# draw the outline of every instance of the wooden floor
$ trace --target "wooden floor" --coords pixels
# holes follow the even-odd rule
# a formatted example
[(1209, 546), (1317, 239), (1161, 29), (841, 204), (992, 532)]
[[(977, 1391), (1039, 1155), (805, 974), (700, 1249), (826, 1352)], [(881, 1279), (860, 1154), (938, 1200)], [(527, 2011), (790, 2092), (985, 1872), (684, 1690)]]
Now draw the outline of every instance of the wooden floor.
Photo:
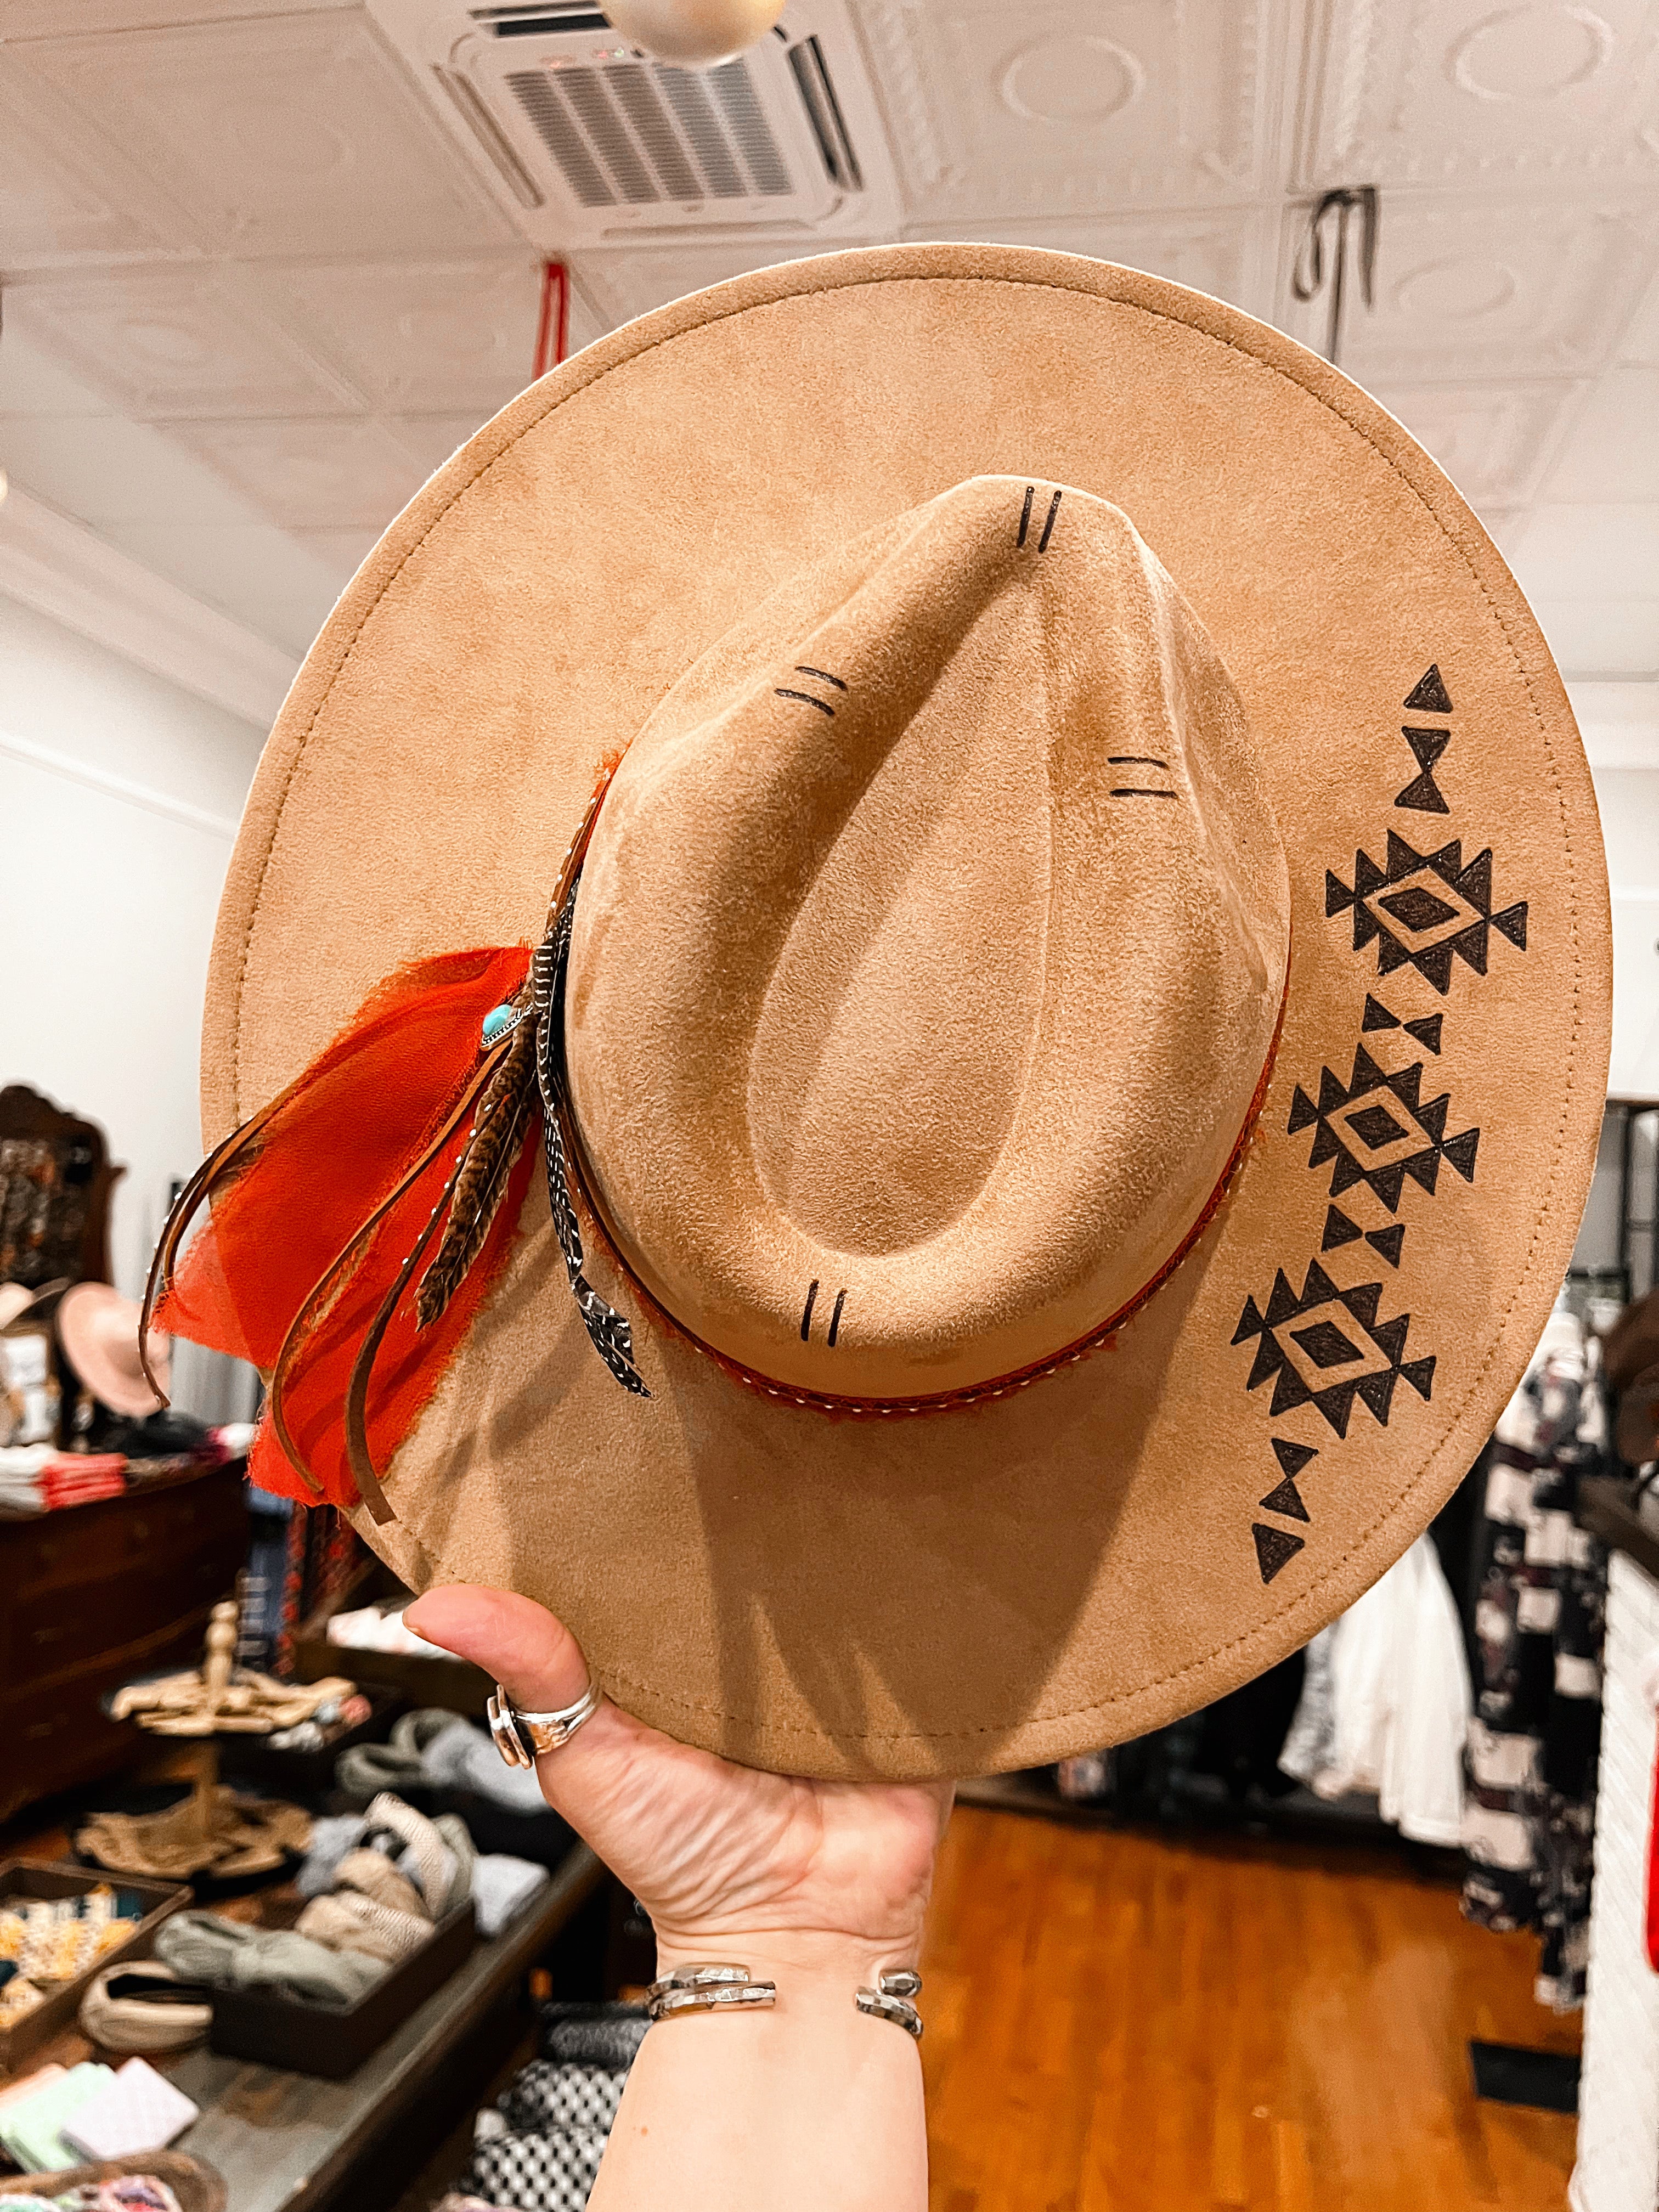
[(1456, 2212), (1480, 2206), (1520, 2212), (1564, 2206), (1576, 2124), (1569, 2118), (1476, 2101), (1468, 2070), (1469, 2039), (1576, 2050), (1577, 2019), (1555, 2020), (1530, 1995), (1537, 1946), (1530, 1937), (1492, 1936), (1461, 1920), (1455, 1887), (1379, 1850), (1095, 1830), (967, 1808), (957, 1809), (944, 1849), (924, 1967), (933, 2212), (1187, 2212), (1243, 2207), (1294, 2212)]

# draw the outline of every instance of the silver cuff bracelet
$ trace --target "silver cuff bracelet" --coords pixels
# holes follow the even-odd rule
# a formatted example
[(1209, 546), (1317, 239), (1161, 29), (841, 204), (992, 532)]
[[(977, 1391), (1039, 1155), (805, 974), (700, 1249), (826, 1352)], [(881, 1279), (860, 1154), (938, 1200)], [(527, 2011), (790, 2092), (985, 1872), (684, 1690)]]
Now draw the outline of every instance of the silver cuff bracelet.
[(734, 1964), (714, 1964), (700, 1967), (681, 1966), (649, 1985), (645, 1994), (650, 2021), (655, 2022), (680, 2014), (740, 2008), (773, 2008), (776, 2002), (776, 1985), (772, 1981), (753, 1982), (747, 1967)]
[[(650, 2019), (653, 2023), (678, 2014), (739, 2008), (774, 2008), (777, 2000), (775, 1983), (752, 1981), (748, 1967), (736, 1964), (714, 1964), (700, 1967), (681, 1966), (650, 1984), (644, 1994)], [(857, 1989), (854, 2001), (859, 2011), (895, 2024), (919, 2040), (924, 2026), (912, 2000), (921, 1991), (921, 1978), (912, 1969), (899, 1969), (880, 1975), (877, 1990)]]
[(604, 1693), (598, 1685), (592, 1680), (580, 1698), (566, 1708), (544, 1712), (519, 1711), (501, 1684), (496, 1683), (495, 1694), (487, 1701), (487, 1718), (499, 1755), (510, 1768), (532, 1768), (538, 1755), (556, 1750), (565, 1745), (602, 1703)]
[(900, 2027), (918, 2040), (923, 2033), (923, 2023), (912, 1999), (920, 1993), (922, 1984), (920, 1974), (910, 1969), (900, 1969), (880, 1975), (877, 1990), (860, 1988), (854, 1994), (854, 2003), (860, 2011)]

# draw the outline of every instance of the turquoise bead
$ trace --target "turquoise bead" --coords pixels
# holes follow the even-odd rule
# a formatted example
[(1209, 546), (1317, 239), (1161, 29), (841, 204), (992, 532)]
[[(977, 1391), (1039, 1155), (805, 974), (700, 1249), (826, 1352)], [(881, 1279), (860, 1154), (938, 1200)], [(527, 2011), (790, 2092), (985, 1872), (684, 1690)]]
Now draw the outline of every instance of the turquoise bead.
[(482, 1028), (482, 1040), (485, 1048), (493, 1046), (502, 1036), (512, 1023), (514, 1009), (510, 1004), (503, 1003), (492, 1009), (484, 1018)]

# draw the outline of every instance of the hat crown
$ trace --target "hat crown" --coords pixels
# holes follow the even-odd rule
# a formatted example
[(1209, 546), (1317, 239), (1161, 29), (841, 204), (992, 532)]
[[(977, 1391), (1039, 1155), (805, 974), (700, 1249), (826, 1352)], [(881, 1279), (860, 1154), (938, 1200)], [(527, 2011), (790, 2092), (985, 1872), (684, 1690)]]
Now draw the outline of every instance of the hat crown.
[(705, 1343), (763, 1375), (822, 1394), (899, 1398), (980, 1387), (1060, 1353), (1146, 1295), (1212, 1207), (1258, 1099), (1282, 999), (1290, 913), (1285, 860), (1237, 696), (1198, 619), (1120, 510), (1073, 489), (995, 477), (969, 481), (841, 547), (776, 591), (695, 663), (636, 737), (605, 799), (579, 895), (566, 1019), (572, 1094), (596, 1196), (624, 1259), (671, 1314)]

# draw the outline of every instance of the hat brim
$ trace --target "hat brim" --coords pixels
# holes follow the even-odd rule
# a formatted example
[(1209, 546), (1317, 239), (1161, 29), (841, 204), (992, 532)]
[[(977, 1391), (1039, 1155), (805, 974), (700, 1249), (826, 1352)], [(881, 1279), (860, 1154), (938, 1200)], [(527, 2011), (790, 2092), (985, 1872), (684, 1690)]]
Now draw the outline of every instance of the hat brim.
[[(677, 1735), (756, 1765), (816, 1775), (963, 1775), (1031, 1765), (1139, 1734), (1232, 1688), (1303, 1644), (1399, 1557), (1470, 1466), (1535, 1345), (1567, 1264), (1594, 1159), (1610, 1039), (1610, 929), (1595, 800), (1564, 690), (1518, 586), (1448, 479), (1375, 401), (1280, 333), (1181, 287), (1085, 259), (1022, 249), (940, 245), (875, 249), (787, 264), (701, 293), (613, 334), (526, 392), (440, 471), (370, 555), (309, 655), (265, 751), (230, 870), (214, 955), (204, 1043), (204, 1121), (213, 1139), (277, 1091), (398, 963), (459, 946), (531, 939), (600, 759), (630, 738), (678, 676), (756, 599), (825, 547), (975, 474), (1023, 473), (1091, 491), (1124, 508), (1211, 631), (1249, 713), (1291, 864), (1294, 944), (1285, 1026), (1260, 1130), (1220, 1216), (1174, 1277), (1109, 1347), (1000, 1401), (891, 1422), (843, 1421), (758, 1398), (679, 1339), (641, 1328), (650, 1402), (623, 1396), (586, 1343), (538, 1192), (511, 1265), (386, 1477), (397, 1523), (362, 1533), (416, 1586), (465, 1578), (520, 1589), (559, 1612), (618, 1701)], [(1448, 711), (1405, 705), (1432, 663)], [(1425, 769), (1404, 730), (1451, 732)], [(627, 1304), (602, 1249), (594, 1280)]]
[[(55, 1324), (59, 1345), (74, 1374), (99, 1403), (118, 1415), (138, 1420), (162, 1410), (163, 1403), (137, 1371), (130, 1371), (117, 1356), (117, 1341), (137, 1359), (138, 1309), (106, 1284), (87, 1280), (69, 1286), (57, 1306)], [(165, 1384), (170, 1373), (170, 1345), (167, 1338), (152, 1338), (150, 1355), (159, 1379)]]

